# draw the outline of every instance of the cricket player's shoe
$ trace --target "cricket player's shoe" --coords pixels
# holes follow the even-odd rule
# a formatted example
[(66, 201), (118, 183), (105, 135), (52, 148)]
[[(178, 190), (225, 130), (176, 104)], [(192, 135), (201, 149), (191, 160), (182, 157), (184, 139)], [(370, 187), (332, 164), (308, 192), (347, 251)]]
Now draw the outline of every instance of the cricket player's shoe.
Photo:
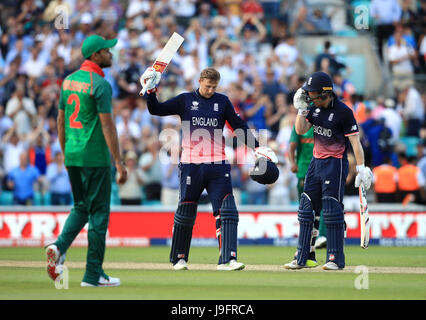
[(319, 236), (321, 237), (318, 237), (316, 241), (314, 246), (315, 248), (316, 249), (325, 248), (327, 243), (327, 238), (323, 236)]
[(64, 261), (66, 256), (64, 252), (62, 255), (56, 245), (52, 244), (46, 247), (46, 252), (45, 250), (47, 262), (47, 271), (48, 275), (51, 279), (55, 281), (62, 274)]
[(98, 282), (98, 284), (96, 285), (85, 282), (81, 282), (81, 287), (111, 287), (120, 286), (120, 278), (108, 277), (108, 279), (102, 276), (100, 276)]
[(177, 263), (173, 265), (173, 269), (176, 270), (188, 270), (188, 266), (186, 261), (184, 259), (180, 259)]
[(328, 262), (322, 266), (322, 269), (325, 270), (341, 270), (344, 268), (339, 268), (337, 264), (331, 261)]
[(297, 260), (295, 259), (289, 263), (285, 264), (284, 267), (285, 269), (294, 270), (305, 268), (313, 268), (318, 266), (318, 262), (315, 260), (307, 259), (306, 264), (302, 266), (297, 264)]
[(217, 270), (226, 271), (234, 271), (243, 270), (245, 267), (244, 263), (238, 262), (234, 259), (232, 259), (227, 263), (223, 264), (219, 264), (217, 267)]

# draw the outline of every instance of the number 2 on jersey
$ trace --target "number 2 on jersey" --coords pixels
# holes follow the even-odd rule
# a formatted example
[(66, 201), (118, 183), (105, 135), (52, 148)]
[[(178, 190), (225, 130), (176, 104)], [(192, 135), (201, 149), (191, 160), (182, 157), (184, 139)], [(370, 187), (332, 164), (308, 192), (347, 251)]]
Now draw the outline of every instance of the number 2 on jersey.
[(78, 114), (80, 110), (80, 100), (78, 95), (74, 93), (75, 94), (72, 94), (68, 97), (67, 104), (71, 105), (74, 101), (75, 103), (75, 107), (74, 111), (69, 118), (70, 123), (70, 127), (73, 128), (78, 129), (82, 129), (83, 127), (81, 122), (76, 120), (78, 116)]

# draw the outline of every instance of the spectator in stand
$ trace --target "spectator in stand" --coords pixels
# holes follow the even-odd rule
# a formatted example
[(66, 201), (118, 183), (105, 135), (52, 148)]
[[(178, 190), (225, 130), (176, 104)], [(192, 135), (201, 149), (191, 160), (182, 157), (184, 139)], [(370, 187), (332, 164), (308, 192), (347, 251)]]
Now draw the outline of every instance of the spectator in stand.
[(423, 103), (422, 98), (419, 92), (414, 86), (412, 81), (404, 81), (400, 84), (401, 90), (398, 94), (398, 101), (397, 110), (401, 112), (404, 122), (406, 129), (406, 136), (410, 136), (419, 137), (419, 132), (423, 122), (424, 122), (425, 116), (424, 104)]
[(13, 203), (16, 205), (32, 205), (34, 201), (34, 184), (39, 181), (40, 174), (37, 168), (29, 164), (28, 153), (24, 150), (19, 156), (19, 166), (11, 170), (7, 177), (7, 182), (8, 186), (13, 192)]
[(33, 100), (25, 95), (25, 88), (18, 84), (12, 98), (6, 103), (6, 107), (5, 112), (7, 116), (13, 120), (16, 125), (16, 132), (21, 140), (23, 138), (32, 131), (32, 122), (36, 114), (36, 110), (35, 105)]
[(141, 129), (137, 122), (132, 121), (131, 118), (131, 111), (129, 108), (125, 108), (121, 110), (121, 118), (117, 123), (117, 133), (118, 137), (120, 137), (124, 135), (126, 135), (130, 138), (136, 140), (140, 138), (141, 130)]
[(275, 101), (277, 94), (282, 93), (287, 93), (287, 88), (283, 84), (279, 82), (276, 76), (276, 75), (272, 69), (268, 69), (266, 72), (266, 78), (263, 82), (263, 93), (268, 95), (270, 101)]
[(406, 40), (403, 38), (402, 31), (398, 29), (394, 34), (395, 43), (389, 47), (388, 52), (388, 57), (393, 77), (394, 84), (395, 88), (401, 81), (413, 79), (414, 71), (413, 63), (416, 59), (416, 53), (414, 48), (408, 44)]
[(402, 23), (406, 23), (410, 25), (414, 25), (414, 24), (418, 18), (417, 14), (413, 9), (413, 1), (411, 0), (402, 0), (400, 22)]
[(279, 59), (275, 60), (282, 66), (283, 70), (282, 77), (290, 77), (296, 73), (296, 67), (298, 63), (302, 66), (306, 66), (303, 60), (299, 55), (299, 52), (296, 45), (296, 39), (294, 35), (291, 34), (284, 37), (274, 49), (274, 54)]
[(403, 204), (407, 204), (411, 202), (422, 203), (426, 198), (425, 190), (424, 188), (426, 184), (426, 179), (419, 167), (414, 164), (415, 157), (407, 157), (404, 152), (399, 154), (399, 159), (401, 166), (398, 170), (398, 188), (400, 196), (400, 200)]
[(376, 200), (379, 203), (394, 203), (398, 202), (398, 198), (397, 194), (398, 188), (398, 171), (396, 167), (392, 165), (392, 158), (386, 157), (383, 164), (380, 165), (373, 168), (373, 181)]
[(4, 105), (3, 107), (0, 103), (0, 140), (1, 140), (3, 136), (13, 125), (13, 120), (6, 116), (4, 112)]
[(142, 185), (143, 183), (140, 170), (137, 166), (137, 154), (131, 150), (126, 152), (125, 157), (125, 163), (128, 173), (128, 177), (126, 182), (118, 186), (119, 190), (119, 196), (121, 205), (142, 205)]
[(402, 118), (400, 113), (396, 111), (395, 106), (396, 108), (396, 104), (394, 100), (390, 98), (387, 98), (384, 103), (385, 109), (380, 113), (380, 117), (384, 119), (385, 123), (385, 126), (389, 127), (391, 129), (393, 138), (394, 141), (398, 141), (400, 136), (402, 125)]
[(152, 138), (147, 144), (147, 150), (140, 156), (139, 161), (139, 167), (142, 171), (143, 189), (147, 201), (161, 201), (162, 177), (162, 166), (158, 156), (158, 151), (159, 143), (156, 138)]
[(286, 115), (288, 111), (288, 107), (286, 101), (286, 97), (285, 93), (279, 92), (275, 97), (275, 99), (272, 104), (272, 107), (267, 109), (265, 117), (266, 117), (267, 126), (268, 126), (274, 139), (276, 138), (279, 132), (280, 122), (282, 118)]
[(257, 130), (268, 129), (266, 117), (271, 112), (267, 109), (272, 109), (272, 104), (268, 96), (259, 90), (255, 90), (251, 98), (251, 102), (247, 103), (244, 107), (244, 115), (247, 120), (248, 125), (253, 128)]
[(342, 73), (338, 72), (337, 72), (332, 75), (333, 77), (334, 91), (339, 98), (343, 100), (347, 104), (351, 104), (349, 101), (356, 91), (354, 85), (347, 79), (343, 77)]
[(117, 2), (113, 4), (112, 5), (111, 0), (100, 0), (99, 4), (96, 6), (94, 11), (93, 12), (95, 22), (94, 23), (96, 24), (102, 21), (106, 23), (111, 26), (115, 26), (115, 25), (120, 17), (119, 13), (116, 6), (119, 3)]
[(180, 186), (178, 164), (174, 160), (171, 155), (170, 151), (167, 151), (165, 157), (162, 157), (163, 161), (162, 162), (162, 173), (163, 181), (162, 179), (161, 198), (161, 204), (167, 206), (175, 206), (179, 201), (179, 184)]
[(172, 3), (172, 7), (176, 16), (178, 24), (182, 25), (186, 28), (189, 24), (191, 19), (194, 15), (196, 11), (196, 5), (195, 7), (196, 0), (174, 0)]
[(51, 198), (51, 205), (71, 205), (72, 203), (71, 186), (69, 180), (68, 173), (64, 165), (64, 158), (62, 153), (60, 150), (56, 150), (53, 161), (47, 166), (46, 175), (47, 180), (49, 184), (49, 190)]
[(267, 32), (266, 28), (256, 15), (248, 14), (243, 16), (243, 18), (239, 27), (237, 28), (236, 33), (238, 40), (240, 43), (242, 52), (251, 54), (255, 56), (257, 55), (260, 49), (260, 43), (265, 39)]
[(384, 60), (383, 59), (383, 44), (389, 37), (394, 31), (395, 25), (401, 18), (401, 8), (397, 0), (372, 0), (370, 4), (370, 15), (372, 15), (375, 21), (376, 27), (376, 32), (377, 48), (380, 59)]
[(320, 71), (321, 69), (322, 61), (324, 60), (328, 60), (329, 69), (328, 73), (333, 75), (341, 72), (341, 69), (345, 69), (346, 65), (343, 63), (337, 61), (335, 56), (334, 51), (332, 48), (332, 45), (330, 40), (326, 40), (324, 43), (324, 47), (323, 52), (316, 56), (315, 61), (315, 71)]
[(139, 79), (142, 72), (142, 66), (140, 65), (136, 47), (131, 49), (130, 52), (128, 62), (124, 69), (120, 73), (117, 82), (119, 86), (119, 102), (118, 109), (121, 110), (122, 108), (129, 107), (133, 109), (135, 106), (135, 100), (138, 92), (142, 89), (139, 83)]
[(19, 166), (19, 158), (22, 153), (27, 150), (28, 146), (28, 142), (25, 140), (20, 140), (16, 132), (16, 124), (12, 124), (14, 125), (6, 132), (2, 138), (1, 142), (1, 147), (3, 155), (3, 166), (5, 173), (6, 178), (9, 173), (15, 168)]

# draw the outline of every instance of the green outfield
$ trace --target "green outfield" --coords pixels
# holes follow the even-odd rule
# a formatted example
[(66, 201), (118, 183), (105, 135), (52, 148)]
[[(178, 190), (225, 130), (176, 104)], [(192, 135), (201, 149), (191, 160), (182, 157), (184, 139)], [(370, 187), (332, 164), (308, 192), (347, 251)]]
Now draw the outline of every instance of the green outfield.
[[(105, 270), (108, 275), (121, 278), (122, 286), (113, 288), (83, 288), (79, 287), (84, 271), (86, 248), (71, 248), (67, 255), (67, 262), (69, 281), (68, 289), (57, 289), (46, 273), (44, 267), (44, 250), (40, 248), (0, 248), (0, 299), (95, 299), (190, 300), (210, 300), (221, 299), (229, 300), (337, 299), (426, 299), (426, 247), (374, 247), (364, 250), (356, 246), (346, 246), (347, 269), (340, 271), (324, 271), (319, 268), (308, 271), (291, 271), (283, 269), (282, 265), (290, 260), (296, 248), (260, 246), (241, 246), (239, 250), (239, 260), (247, 264), (246, 270), (235, 272), (219, 272), (214, 269), (217, 262), (217, 248), (191, 248), (189, 267), (193, 266), (193, 270), (183, 271), (173, 271), (168, 263), (169, 247), (131, 248), (107, 248), (105, 260)], [(318, 262), (324, 263), (325, 250), (317, 250)], [(356, 273), (357, 267), (362, 265), (362, 273)], [(369, 289), (360, 289), (360, 285), (365, 287)]]

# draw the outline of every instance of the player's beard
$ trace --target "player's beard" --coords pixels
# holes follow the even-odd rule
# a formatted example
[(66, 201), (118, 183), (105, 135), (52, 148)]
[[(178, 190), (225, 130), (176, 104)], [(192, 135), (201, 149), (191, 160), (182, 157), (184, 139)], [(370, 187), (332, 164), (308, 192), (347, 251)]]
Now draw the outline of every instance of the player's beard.
[(111, 67), (112, 63), (112, 59), (111, 58), (107, 60), (106, 58), (104, 62), (103, 60), (102, 62), (99, 66), (102, 68), (106, 68)]

